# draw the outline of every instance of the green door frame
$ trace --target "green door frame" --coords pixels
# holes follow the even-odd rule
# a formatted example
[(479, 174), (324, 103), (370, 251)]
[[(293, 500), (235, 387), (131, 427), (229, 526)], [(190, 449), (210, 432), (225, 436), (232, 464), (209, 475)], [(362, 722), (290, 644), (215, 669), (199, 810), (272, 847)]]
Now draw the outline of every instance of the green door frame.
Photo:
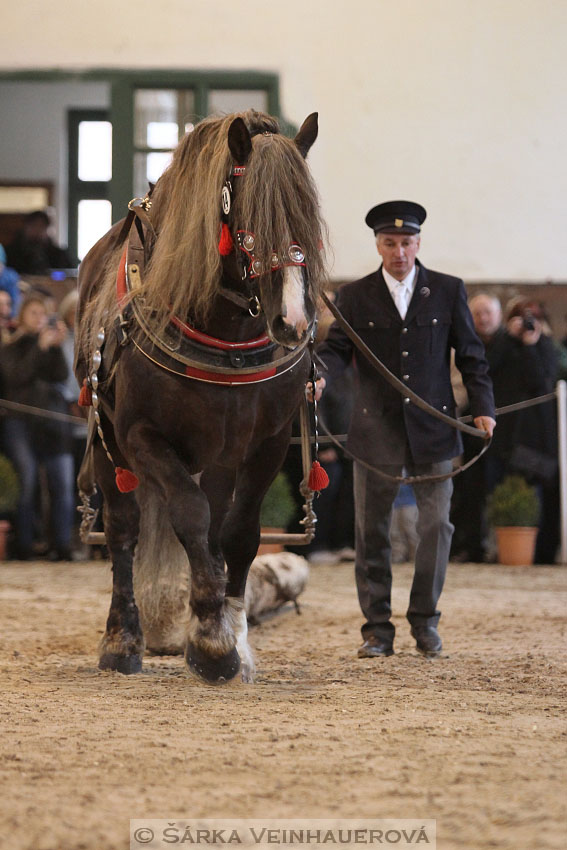
[[(122, 73), (113, 78), (111, 92), (111, 120), (113, 128), (113, 179), (111, 185), (111, 198), (114, 218), (120, 218), (133, 194), (133, 171), (134, 93), (138, 88), (191, 88), (195, 94), (195, 114), (201, 118), (208, 114), (208, 93), (210, 89), (262, 89), (267, 92), (268, 112), (279, 117), (279, 79), (277, 74), (249, 71), (161, 71), (131, 71)], [(281, 122), (287, 127), (287, 122)]]
[(78, 146), (79, 124), (83, 121), (109, 121), (109, 110), (94, 109), (72, 109), (68, 110), (68, 233), (67, 243), (72, 256), (78, 256), (77, 232), (78, 228), (78, 202), (84, 199), (109, 200), (111, 181), (81, 181), (78, 176)]
[(113, 168), (109, 189), (109, 199), (112, 204), (113, 222), (125, 216), (127, 205), (133, 194), (133, 159), (134, 91), (140, 88), (182, 88), (193, 89), (195, 93), (195, 111), (198, 117), (205, 117), (208, 113), (208, 93), (210, 89), (262, 89), (267, 92), (268, 112), (280, 118), (281, 129), (287, 133), (296, 132), (296, 128), (280, 116), (279, 77), (276, 73), (250, 70), (236, 70), (212, 71), (160, 69), (153, 70), (119, 69), (103, 69), (79, 71), (45, 70), (0, 72), (0, 81), (45, 82), (88, 81), (107, 82), (110, 86), (110, 107), (108, 116), (113, 128), (112, 146)]

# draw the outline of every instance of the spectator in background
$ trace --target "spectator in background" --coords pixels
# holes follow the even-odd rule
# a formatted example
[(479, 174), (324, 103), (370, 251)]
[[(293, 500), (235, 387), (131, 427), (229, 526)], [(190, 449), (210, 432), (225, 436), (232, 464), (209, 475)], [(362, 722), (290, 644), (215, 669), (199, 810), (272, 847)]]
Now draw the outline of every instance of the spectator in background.
[(8, 341), (14, 329), (14, 323), (12, 317), (12, 299), (10, 293), (4, 289), (0, 289), (0, 345), (1, 345)]
[[(71, 560), (71, 534), (73, 515), (73, 460), (69, 444), (69, 426), (65, 423), (14, 412), (4, 419), (4, 445), (6, 453), (16, 468), (20, 478), (21, 490), (16, 516), (16, 557), (27, 560), (32, 556), (36, 520), (35, 499), (39, 465), (43, 464), (46, 470), (51, 510), (52, 556), (53, 560)], [(68, 369), (62, 347), (67, 331), (64, 323), (48, 320), (47, 311), (42, 297), (32, 294), (24, 299), (19, 312), (17, 329), (7, 344), (0, 348), (0, 383), (2, 394), (7, 400), (52, 411), (66, 412), (67, 407), (57, 387), (57, 382), (66, 381)]]
[[(454, 479), (454, 490), (451, 508), (451, 521), (455, 527), (451, 551), (451, 560), (459, 562), (470, 562), (481, 563), (489, 558), (488, 530), (485, 517), (486, 499), (489, 491), (487, 468), (487, 453), (470, 468)], [(490, 369), (492, 347), (504, 337), (505, 331), (502, 325), (502, 308), (498, 298), (487, 293), (480, 293), (470, 299), (469, 306), (476, 331), (484, 345)], [(463, 464), (472, 459), (479, 452), (479, 444), (476, 438), (463, 433)], [(470, 413), (468, 398), (465, 389), (464, 396), (459, 401), (459, 415), (466, 415)], [(503, 420), (499, 420), (493, 442), (499, 438)], [(495, 402), (497, 406), (500, 402), (495, 388)]]
[(14, 269), (7, 266), (7, 256), (4, 247), (0, 243), (0, 290), (6, 292), (10, 295), (11, 303), (11, 310), (10, 317), (14, 318), (18, 311), (21, 298), (20, 283), (21, 285), (20, 276)]
[[(453, 553), (453, 559), (482, 561), (486, 555), (487, 535), (484, 517), (485, 499), (507, 474), (521, 474), (537, 488), (541, 511), (534, 563), (554, 563), (559, 539), (559, 510), (558, 473), (553, 471), (557, 461), (557, 430), (554, 402), (550, 402), (500, 416), (491, 446), (481, 460), (460, 476), (459, 487), (460, 498), (453, 506), (451, 518), (456, 527), (455, 538), (458, 548)], [(480, 294), (471, 299), (470, 308), (476, 330), (484, 343), (494, 390), (496, 407), (499, 408), (552, 392), (557, 374), (557, 357), (554, 344), (545, 331), (545, 319), (539, 305), (522, 298), (514, 299), (507, 305), (507, 322), (503, 325), (499, 300), (488, 294)], [(475, 447), (465, 440), (465, 461), (475, 453)]]
[(390, 534), (392, 552), (391, 559), (393, 564), (409, 562), (413, 562), (418, 542), (417, 526), (418, 516), (418, 509), (414, 491), (410, 484), (401, 484), (393, 504), (392, 519)]
[[(519, 472), (537, 489), (540, 502), (540, 517), (534, 564), (554, 564), (559, 540), (559, 488), (556, 407), (553, 400), (503, 417), (510, 439), (509, 445), (504, 448), (497, 439), (496, 448), (501, 450), (506, 471)], [(550, 393), (554, 389), (558, 373), (558, 356), (541, 304), (518, 297), (507, 304), (506, 333), (501, 347), (496, 347), (493, 367), (496, 399), (501, 392), (505, 404)]]
[(43, 209), (27, 214), (22, 226), (11, 243), (6, 248), (8, 265), (21, 274), (40, 275), (49, 274), (52, 269), (74, 268), (77, 264), (76, 258), (72, 258), (66, 249), (59, 247), (53, 240), (50, 234), (50, 220), (48, 215)]
[[(76, 481), (85, 450), (88, 427), (82, 408), (78, 405), (78, 400), (80, 388), (77, 382), (74, 372), (74, 358), (75, 340), (74, 336), (76, 311), (78, 299), (78, 291), (74, 289), (65, 296), (59, 307), (59, 314), (68, 331), (62, 343), (62, 348), (67, 364), (69, 372), (67, 379), (58, 386), (70, 414), (82, 418), (83, 422), (71, 425), (71, 447), (74, 463), (74, 483)], [(78, 492), (75, 485), (75, 503), (79, 504)], [(79, 524), (79, 513), (75, 512), (75, 524)]]

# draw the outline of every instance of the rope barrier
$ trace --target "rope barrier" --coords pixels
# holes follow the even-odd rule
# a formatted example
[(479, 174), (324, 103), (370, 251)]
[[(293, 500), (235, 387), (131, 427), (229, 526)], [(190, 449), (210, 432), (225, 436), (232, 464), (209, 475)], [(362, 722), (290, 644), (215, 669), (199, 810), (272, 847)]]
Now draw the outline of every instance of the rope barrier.
[[(20, 403), (10, 401), (0, 398), (0, 408), (28, 415), (75, 424), (86, 424), (86, 419), (74, 415), (55, 412)], [(557, 391), (553, 392), (499, 408), (495, 411), (496, 417), (557, 399)], [(338, 434), (340, 435), (319, 436), (319, 444), (324, 445), (333, 444), (337, 441), (344, 442), (348, 439), (348, 434)], [(301, 445), (302, 437), (291, 437), (290, 445)], [(459, 417), (459, 422), (468, 422), (473, 420), (472, 416)], [(315, 443), (315, 437), (310, 437), (311, 443)]]
[(68, 414), (51, 411), (20, 403), (9, 401), (5, 399), (0, 399), (0, 407), (27, 415), (36, 416), (57, 421), (66, 422), (74, 424), (86, 424), (86, 419)]
[[(557, 399), (557, 390), (547, 394), (498, 408), (495, 411), (496, 417), (551, 401)], [(319, 444), (333, 444), (335, 441), (344, 442), (348, 439), (348, 434), (338, 434), (340, 435), (319, 436)], [(457, 421), (464, 422), (469, 422), (474, 420), (471, 414), (463, 417), (459, 417)], [(290, 443), (293, 444), (300, 444), (301, 437), (292, 437)], [(314, 436), (310, 440), (314, 442)]]

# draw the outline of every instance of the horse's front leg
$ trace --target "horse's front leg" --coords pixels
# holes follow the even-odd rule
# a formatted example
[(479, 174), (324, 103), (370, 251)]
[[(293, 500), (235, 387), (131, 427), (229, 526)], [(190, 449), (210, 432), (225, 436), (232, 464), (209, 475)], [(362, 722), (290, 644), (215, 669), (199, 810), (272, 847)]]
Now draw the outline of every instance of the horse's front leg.
[[(112, 560), (113, 582), (112, 598), (105, 631), (100, 647), (99, 667), (103, 670), (115, 670), (123, 674), (140, 673), (144, 651), (144, 642), (137, 607), (134, 599), (132, 565), (139, 527), (139, 509), (133, 493), (122, 493), (116, 488), (115, 471), (99, 441), (94, 444), (94, 458), (96, 479), (102, 490), (104, 498), (104, 526), (107, 546)], [(110, 424), (105, 424), (104, 431), (107, 443), (112, 443)], [(119, 462), (118, 450), (113, 446), (113, 457)]]
[(289, 428), (277, 436), (266, 441), (240, 469), (237, 476), (234, 500), (222, 527), (221, 534), (221, 543), (228, 570), (226, 594), (228, 603), (233, 608), (237, 638), (237, 647), (242, 660), (242, 681), (254, 682), (255, 668), (253, 656), (247, 640), (248, 627), (244, 601), (247, 578), (250, 566), (257, 554), (260, 537), (260, 510), (264, 496), (284, 461), (289, 443)]
[[(221, 540), (223, 525), (229, 510), (233, 504), (233, 494), (236, 477), (236, 470), (214, 466), (206, 469), (201, 476), (200, 487), (206, 494), (209, 502), (211, 517), (209, 536), (209, 543), (211, 555), (223, 570), (225, 561)], [(241, 677), (243, 682), (250, 683), (254, 681), (255, 667), (253, 654), (247, 640), (248, 630), (247, 618), (244, 602), (244, 589), (241, 594), (232, 595), (227, 590), (225, 604), (234, 628), (236, 640), (236, 648), (241, 661)], [(253, 559), (257, 550), (257, 543), (251, 549)]]
[(240, 657), (235, 646), (234, 619), (230, 606), (225, 605), (225, 580), (223, 559), (210, 554), (209, 541), (211, 514), (207, 497), (195, 482), (183, 461), (168, 442), (158, 433), (143, 426), (135, 425), (128, 433), (128, 455), (136, 458), (137, 471), (147, 485), (157, 491), (165, 503), (171, 524), (188, 557), (191, 567), (190, 619), (188, 631), (185, 657), (190, 670), (206, 682), (219, 683), (232, 679), (240, 669)]

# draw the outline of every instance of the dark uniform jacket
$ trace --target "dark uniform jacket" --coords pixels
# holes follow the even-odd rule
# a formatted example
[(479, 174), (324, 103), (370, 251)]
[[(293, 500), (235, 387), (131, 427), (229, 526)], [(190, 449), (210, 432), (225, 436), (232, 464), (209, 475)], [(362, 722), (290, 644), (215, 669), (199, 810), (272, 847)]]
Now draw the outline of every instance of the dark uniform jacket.
[[(418, 271), (413, 295), (404, 321), (400, 316), (380, 270), (340, 288), (336, 305), (347, 321), (380, 360), (402, 381), (429, 404), (451, 416), (455, 416), (455, 406), (450, 377), (450, 350), (454, 347), (456, 364), (461, 372), (469, 396), (472, 415), (494, 416), (494, 400), (483, 346), (474, 329), (462, 280), (454, 277), (426, 269), (417, 261)], [(372, 367), (335, 322), (318, 353), (326, 366), (322, 373), (329, 383), (354, 359), (357, 376), (357, 392), (347, 446), (360, 459), (373, 464), (403, 464), (407, 459), (407, 444), (415, 463), (434, 463), (454, 457), (462, 452), (462, 444), (459, 432), (417, 407), (397, 391)]]

